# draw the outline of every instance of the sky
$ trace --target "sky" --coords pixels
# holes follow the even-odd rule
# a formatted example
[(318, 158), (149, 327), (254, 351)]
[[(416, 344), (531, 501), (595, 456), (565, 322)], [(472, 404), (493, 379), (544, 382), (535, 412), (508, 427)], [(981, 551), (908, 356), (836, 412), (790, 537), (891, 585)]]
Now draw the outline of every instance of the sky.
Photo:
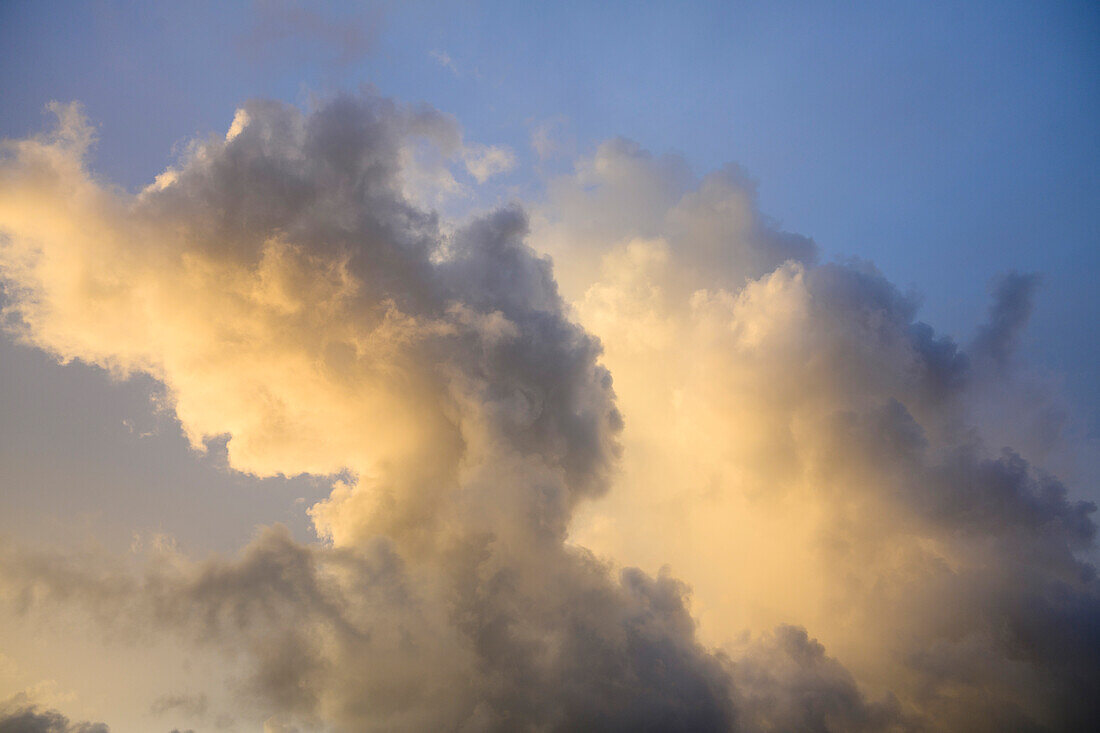
[(1076, 730), (1094, 725), (1100, 614), (1093, 539), (1100, 438), (1098, 254), (1100, 14), (1091, 3), (325, 3), (8, 3), (0, 6), (0, 298), (0, 731), (725, 730)]

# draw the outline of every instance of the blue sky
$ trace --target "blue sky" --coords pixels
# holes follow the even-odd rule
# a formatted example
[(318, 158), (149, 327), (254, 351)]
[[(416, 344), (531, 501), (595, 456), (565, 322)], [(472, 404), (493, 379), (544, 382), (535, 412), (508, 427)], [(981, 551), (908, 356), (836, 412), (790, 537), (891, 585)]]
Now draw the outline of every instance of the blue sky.
[(900, 286), (912, 285), (926, 296), (922, 318), (964, 340), (984, 313), (988, 280), (1008, 268), (1041, 272), (1045, 279), (1028, 339), (1033, 359), (1067, 378), (1067, 392), (1094, 433), (1100, 424), (1100, 392), (1092, 367), (1100, 353), (1100, 298), (1091, 281), (1099, 264), (1100, 140), (1100, 11), (1091, 3), (732, 3), (338, 3), (315, 7), (287, 21), (286, 4), (97, 2), (58, 5), (12, 0), (2, 6), (0, 134), (11, 137), (42, 129), (44, 104), (53, 99), (81, 101), (101, 130), (94, 167), (104, 178), (135, 189), (171, 161), (171, 151), (193, 136), (224, 130), (238, 102), (259, 95), (303, 103), (309, 94), (372, 84), (384, 94), (427, 102), (458, 118), (470, 139), (515, 148), (523, 163), (506, 182), (525, 191), (537, 190), (541, 181), (529, 141), (533, 126), (548, 121), (582, 153), (611, 136), (626, 136), (655, 152), (679, 151), (700, 174), (734, 160), (759, 181), (762, 208), (789, 229), (814, 237), (828, 257), (858, 256), (872, 260)]

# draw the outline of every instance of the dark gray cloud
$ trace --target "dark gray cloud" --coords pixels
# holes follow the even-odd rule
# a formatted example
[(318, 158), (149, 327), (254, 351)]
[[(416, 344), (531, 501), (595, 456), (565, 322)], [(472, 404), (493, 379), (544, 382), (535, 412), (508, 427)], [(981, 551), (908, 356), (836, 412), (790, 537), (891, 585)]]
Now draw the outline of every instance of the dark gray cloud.
[(1033, 273), (1009, 272), (996, 279), (991, 287), (993, 299), (986, 322), (979, 329), (970, 348), (976, 356), (987, 359), (1001, 369), (1005, 367), (1032, 312), (1035, 294), (1041, 282), (1040, 275)]
[(735, 652), (734, 689), (743, 729), (753, 731), (830, 731), (855, 733), (861, 731), (913, 731), (926, 729), (927, 722), (914, 715), (904, 713), (898, 700), (891, 695), (878, 702), (867, 700), (850, 673), (836, 660), (826, 655), (824, 647), (799, 627), (783, 625), (763, 637), (743, 643)]
[[(652, 578), (632, 569), (613, 582), (605, 565), (582, 551), (561, 548), (524, 559), (500, 556), (488, 535), (449, 550), (449, 564), (434, 589), (414, 586), (409, 569), (385, 541), (352, 550), (303, 546), (278, 527), (267, 529), (237, 558), (181, 566), (181, 558), (161, 558), (137, 578), (106, 561), (74, 573), (70, 556), (7, 556), (3, 564), (7, 590), (22, 598), (28, 612), (43, 612), (57, 603), (79, 603), (114, 633), (138, 641), (168, 630), (203, 644), (248, 655), (252, 674), (238, 686), (240, 704), (312, 724), (326, 723), (340, 730), (428, 729), (457, 722), (485, 729), (729, 730), (733, 724), (728, 662), (704, 651), (694, 640), (694, 624), (684, 604), (685, 586), (669, 577)], [(205, 712), (205, 700), (168, 696), (154, 703), (156, 712)], [(542, 573), (533, 575), (526, 562), (537, 562)]]
[(996, 378), (1007, 380), (1008, 354), (1028, 315), (1036, 277), (1008, 275), (998, 285), (989, 324), (967, 352), (913, 321), (916, 305), (875, 274), (868, 276), (861, 268), (825, 266), (808, 273), (808, 287), (820, 304), (821, 329), (833, 332), (820, 356), (844, 365), (825, 368), (824, 374), (846, 374), (854, 397), (823, 424), (826, 482), (840, 490), (829, 498), (847, 511), (875, 512), (865, 538), (891, 527), (881, 539), (861, 540), (851, 523), (844, 523), (833, 533), (847, 548), (862, 547), (850, 559), (886, 550), (890, 537), (920, 536), (942, 559), (916, 570), (891, 591), (887, 580), (872, 596), (877, 613), (888, 614), (897, 637), (892, 643), (922, 680), (918, 703), (942, 729), (997, 730), (1009, 725), (1038, 730), (1082, 730), (1100, 726), (1100, 707), (1091, 693), (1098, 681), (1100, 592), (1094, 568), (1087, 560), (1095, 540), (1094, 503), (1073, 499), (1067, 486), (1011, 449), (990, 452), (977, 431), (960, 423), (962, 400), (989, 375), (971, 367), (989, 359), (1002, 371)]
[(72, 722), (64, 715), (53, 709), (43, 710), (27, 701), (22, 695), (0, 704), (0, 733), (109, 733), (109, 728), (102, 723)]

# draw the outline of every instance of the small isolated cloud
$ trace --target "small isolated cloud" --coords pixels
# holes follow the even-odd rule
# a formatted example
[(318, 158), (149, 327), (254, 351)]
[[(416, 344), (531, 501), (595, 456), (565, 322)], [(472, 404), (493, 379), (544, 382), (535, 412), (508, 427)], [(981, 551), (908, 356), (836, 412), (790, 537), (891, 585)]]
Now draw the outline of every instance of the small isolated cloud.
[(540, 160), (547, 160), (559, 156), (571, 153), (575, 146), (573, 141), (566, 139), (566, 130), (568, 122), (565, 117), (557, 116), (534, 123), (530, 128), (530, 140), (531, 146)]
[(1038, 274), (1009, 272), (997, 278), (991, 287), (993, 298), (989, 311), (987, 322), (980, 327), (971, 348), (977, 357), (989, 360), (999, 368), (1005, 368), (1031, 315), (1035, 294), (1042, 280)]
[(461, 76), (460, 70), (450, 55), (444, 51), (438, 50), (432, 50), (429, 55), (443, 67), (449, 70), (457, 77)]
[(155, 700), (150, 707), (150, 713), (155, 716), (163, 716), (170, 713), (179, 714), (191, 718), (197, 718), (205, 716), (209, 708), (209, 702), (207, 696), (203, 693), (192, 694), (179, 693), (164, 695)]
[(472, 144), (464, 147), (462, 157), (467, 170), (480, 184), (495, 176), (506, 173), (512, 170), (516, 164), (516, 156), (507, 146), (492, 146), (477, 144)]

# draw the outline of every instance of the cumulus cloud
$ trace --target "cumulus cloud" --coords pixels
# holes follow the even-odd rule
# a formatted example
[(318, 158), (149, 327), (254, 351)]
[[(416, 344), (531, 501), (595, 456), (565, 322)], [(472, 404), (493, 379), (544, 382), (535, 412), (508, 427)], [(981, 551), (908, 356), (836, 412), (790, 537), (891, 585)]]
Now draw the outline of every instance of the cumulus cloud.
[(4, 563), (8, 589), (26, 610), (75, 602), (109, 627), (140, 633), (162, 628), (250, 659), (252, 669), (238, 692), (258, 712), (277, 713), (270, 726), (327, 726), (337, 730), (425, 730), (456, 723), (465, 729), (632, 728), (641, 723), (688, 730), (726, 729), (732, 721), (725, 664), (696, 643), (681, 584), (631, 571), (614, 580), (608, 566), (563, 540), (576, 503), (606, 491), (622, 426), (597, 341), (567, 319), (548, 262), (525, 245), (526, 215), (516, 207), (499, 209), (444, 236), (437, 217), (410, 204), (402, 185), (408, 140), (427, 134), (441, 140), (450, 128), (439, 114), (367, 95), (333, 99), (308, 113), (269, 102), (249, 103), (235, 118), (230, 134), (198, 142), (170, 175), (133, 197), (99, 184), (84, 168), (85, 124), (71, 107), (57, 131), (7, 145), (0, 173), (0, 224), (5, 232), (0, 264), (10, 297), (8, 324), (22, 338), (60, 357), (96, 363), (121, 376), (142, 370), (162, 379), (187, 436), (198, 450), (213, 436), (229, 435), (228, 460), (234, 469), (259, 475), (342, 472), (345, 478), (311, 513), (328, 546), (303, 547), (278, 528), (264, 531), (237, 559), (194, 565), (164, 549), (138, 577), (107, 564), (91, 569), (64, 557), (10, 555)]
[(758, 638), (746, 638), (729, 646), (735, 657), (734, 688), (741, 716), (740, 723), (744, 730), (817, 731), (904, 731), (924, 729), (924, 721), (901, 713), (899, 702), (891, 695), (878, 702), (867, 701), (849, 671), (825, 653), (824, 647), (800, 627), (782, 625)]
[[(918, 321), (919, 302), (864, 261), (819, 263), (816, 245), (760, 213), (753, 181), (733, 165), (697, 178), (682, 159), (612, 139), (553, 182), (533, 215), (513, 204), (454, 225), (429, 209), (433, 197), (458, 185), (449, 165), (462, 161), (477, 180), (507, 167), (493, 150), (465, 144), (456, 121), (428, 107), (404, 105), (366, 92), (320, 102), (307, 112), (268, 101), (246, 103), (223, 134), (194, 142), (183, 159), (135, 197), (99, 182), (85, 167), (91, 131), (76, 107), (57, 107), (60, 125), (49, 134), (5, 143), (0, 164), (0, 262), (9, 331), (60, 359), (94, 363), (121, 377), (142, 371), (160, 380), (192, 446), (225, 439), (230, 467), (259, 476), (309, 473), (333, 477), (332, 494), (309, 510), (322, 542), (302, 545), (279, 526), (263, 529), (238, 555), (197, 561), (160, 542), (137, 571), (107, 557), (6, 551), (0, 559), (0, 588), (28, 618), (76, 605), (117, 636), (138, 640), (167, 632), (244, 664), (230, 682), (239, 715), (269, 730), (909, 730), (1088, 729), (1098, 718), (1090, 693), (1100, 652), (1100, 589), (1086, 557), (1094, 545), (1093, 509), (1025, 452), (992, 445), (973, 396), (992, 381), (1013, 388), (1012, 351), (1030, 308), (1035, 279), (1011, 274), (996, 288), (990, 320), (965, 347)], [(201, 713), (193, 693), (152, 701), (153, 710)]]
[[(1036, 278), (1009, 274), (995, 288), (990, 318), (967, 349), (918, 320), (919, 298), (894, 287), (868, 262), (817, 263), (814, 243), (783, 231), (758, 211), (752, 183), (734, 168), (696, 180), (676, 156), (656, 157), (624, 141), (611, 141), (552, 184), (532, 240), (561, 263), (561, 280), (582, 323), (601, 339), (624, 417), (624, 471), (619, 485), (600, 503), (581, 509), (573, 539), (609, 555), (650, 568), (668, 562), (694, 585), (704, 639), (718, 644), (748, 629), (795, 623), (807, 626), (870, 691), (895, 696), (896, 703), (849, 717), (839, 673), (827, 685), (834, 722), (826, 729), (861, 730), (886, 710), (902, 711), (906, 724), (949, 730), (998, 730), (1010, 725), (1067, 730), (1094, 725), (1098, 712), (1088, 693), (1100, 651), (1092, 630), (1100, 613), (1100, 590), (1085, 559), (1093, 546), (1093, 504), (1074, 500), (1066, 486), (1019, 453), (982, 440), (989, 426), (975, 404), (995, 381), (998, 395), (1015, 389), (1008, 358), (1028, 315)], [(778, 730), (815, 727), (796, 718), (803, 703), (779, 697), (778, 653), (770, 653), (770, 668), (739, 684), (751, 702), (753, 681), (767, 680), (776, 705), (761, 718)], [(793, 632), (780, 625), (773, 643), (789, 649)]]

